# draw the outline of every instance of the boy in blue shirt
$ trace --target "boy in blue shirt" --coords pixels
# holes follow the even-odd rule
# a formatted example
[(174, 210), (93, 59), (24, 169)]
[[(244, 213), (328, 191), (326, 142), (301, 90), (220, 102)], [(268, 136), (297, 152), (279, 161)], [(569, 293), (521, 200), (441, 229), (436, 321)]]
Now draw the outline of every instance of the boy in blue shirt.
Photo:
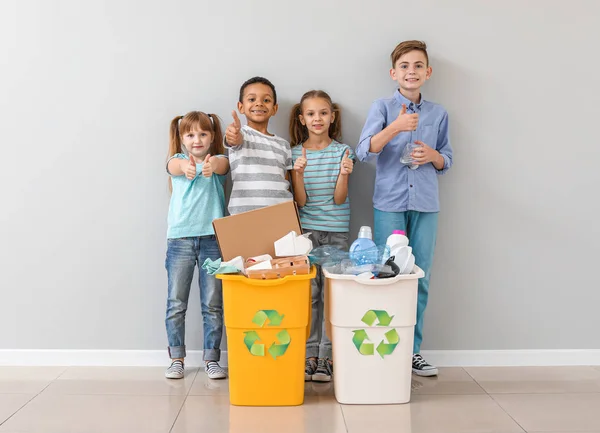
[[(432, 69), (429, 65), (426, 44), (419, 41), (406, 41), (399, 44), (391, 54), (392, 66), (390, 73), (391, 78), (398, 83), (398, 89), (393, 96), (376, 100), (371, 107), (356, 150), (357, 157), (362, 161), (377, 158), (375, 189), (373, 201), (375, 242), (379, 245), (385, 244), (388, 236), (395, 230), (406, 230), (417, 264), (425, 273), (425, 277), (418, 281), (418, 295), (417, 322), (415, 328), (413, 351), (413, 373), (422, 376), (435, 376), (438, 372), (437, 368), (427, 363), (419, 353), (422, 340), (423, 314), (427, 304), (430, 275), (436, 240), (439, 206), (437, 176), (446, 172), (452, 166), (452, 153), (448, 133), (448, 114), (442, 106), (423, 99), (420, 90), (422, 85), (431, 77)], [(408, 166), (400, 161), (404, 150), (410, 142), (416, 147), (411, 154), (412, 160)]]

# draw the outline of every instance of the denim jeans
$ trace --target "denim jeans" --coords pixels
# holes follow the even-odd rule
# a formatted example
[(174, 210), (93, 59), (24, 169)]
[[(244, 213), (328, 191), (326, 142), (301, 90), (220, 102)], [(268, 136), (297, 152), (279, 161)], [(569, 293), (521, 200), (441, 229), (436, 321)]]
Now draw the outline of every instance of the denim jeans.
[(429, 284), (437, 234), (438, 212), (419, 212), (415, 211), (399, 212), (385, 212), (374, 208), (374, 240), (377, 245), (385, 245), (388, 236), (392, 234), (393, 230), (405, 230), (417, 264), (424, 272), (425, 276), (418, 281), (417, 323), (415, 327), (413, 353), (420, 353), (423, 334), (423, 319), (428, 300)]
[[(325, 279), (321, 268), (317, 265), (317, 273), (316, 278), (311, 281), (312, 302), (311, 315), (311, 328), (306, 347), (306, 358), (332, 358), (332, 344), (325, 331), (324, 312), (324, 295)], [(313, 244), (313, 249), (319, 246), (328, 245), (338, 247), (348, 252), (348, 233), (344, 232), (330, 232), (314, 230), (303, 230), (304, 233), (311, 233), (310, 238)]]
[(214, 260), (220, 258), (220, 253), (215, 236), (168, 239), (168, 245), (165, 265), (168, 277), (168, 294), (166, 316), (166, 326), (169, 348), (169, 354), (172, 359), (186, 357), (185, 336), (185, 318), (190, 290), (195, 266), (199, 269), (199, 284), (204, 338), (203, 349), (203, 359), (207, 361), (218, 361), (220, 357), (220, 347), (223, 331), (223, 305), (221, 281), (208, 274), (201, 267), (207, 258)]

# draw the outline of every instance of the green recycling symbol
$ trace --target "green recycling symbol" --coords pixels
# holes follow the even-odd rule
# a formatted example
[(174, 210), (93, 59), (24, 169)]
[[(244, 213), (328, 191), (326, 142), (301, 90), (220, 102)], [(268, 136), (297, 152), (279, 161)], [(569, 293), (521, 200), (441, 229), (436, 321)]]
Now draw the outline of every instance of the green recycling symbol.
[[(399, 336), (396, 330), (392, 329), (384, 334), (388, 342), (387, 344), (383, 339), (375, 349), (374, 343), (368, 342), (370, 339), (365, 329), (353, 330), (353, 343), (361, 355), (374, 355), (374, 351), (376, 350), (383, 359), (385, 355), (391, 355), (394, 351), (399, 342)], [(361, 321), (370, 327), (376, 323), (376, 326), (389, 326), (394, 316), (390, 316), (385, 310), (370, 310), (362, 317)]]
[[(275, 359), (285, 354), (291, 341), (291, 337), (285, 328), (276, 334), (277, 342), (272, 343), (267, 352)], [(261, 327), (263, 327), (267, 321), (269, 322), (268, 326), (279, 326), (283, 319), (284, 315), (280, 315), (276, 310), (260, 310), (253, 317), (252, 322)], [(261, 340), (259, 334), (255, 331), (245, 331), (244, 343), (253, 356), (265, 356), (265, 345), (257, 342)]]

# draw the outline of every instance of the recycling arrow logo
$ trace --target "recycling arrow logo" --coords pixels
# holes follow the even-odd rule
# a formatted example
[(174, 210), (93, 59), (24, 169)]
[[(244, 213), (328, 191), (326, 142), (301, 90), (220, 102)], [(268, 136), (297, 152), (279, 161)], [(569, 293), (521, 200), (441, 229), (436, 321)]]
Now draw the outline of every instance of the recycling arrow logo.
[[(267, 352), (275, 359), (285, 354), (291, 342), (291, 338), (287, 330), (285, 328), (276, 334), (277, 341), (272, 343)], [(260, 310), (253, 317), (252, 322), (263, 328), (268, 321), (268, 326), (279, 326), (282, 322), (284, 315), (280, 315), (276, 310)], [(265, 356), (265, 345), (258, 342), (262, 340), (257, 332), (252, 330), (244, 332), (244, 343), (253, 356)]]
[[(400, 340), (396, 329), (392, 329), (384, 334), (388, 342), (382, 340), (375, 349), (374, 343), (370, 339), (365, 329), (352, 330), (353, 334), (352, 340), (359, 353), (366, 356), (373, 355), (375, 350), (383, 359), (385, 355), (391, 355), (394, 351)], [(361, 320), (365, 324), (370, 327), (374, 325), (379, 326), (389, 326), (394, 316), (390, 316), (385, 310), (368, 310)]]

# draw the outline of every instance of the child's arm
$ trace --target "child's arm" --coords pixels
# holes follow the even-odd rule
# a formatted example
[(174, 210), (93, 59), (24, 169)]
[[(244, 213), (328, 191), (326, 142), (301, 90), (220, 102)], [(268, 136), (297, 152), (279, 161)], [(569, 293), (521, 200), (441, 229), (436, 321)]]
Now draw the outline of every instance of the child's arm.
[(175, 176), (180, 176), (185, 175), (187, 179), (193, 180), (196, 176), (196, 161), (191, 154), (189, 160), (181, 158), (174, 157), (169, 160), (167, 166), (167, 170), (170, 175)]
[(240, 146), (243, 142), (243, 137), (241, 131), (241, 123), (235, 111), (232, 111), (233, 122), (227, 127), (225, 135), (225, 144), (231, 147), (235, 147)]
[(431, 147), (429, 143), (424, 143), (420, 141), (416, 141), (416, 143), (421, 145), (421, 147), (416, 149), (412, 154), (416, 164), (423, 165), (431, 162), (439, 174), (443, 174), (452, 166), (453, 160), (453, 151), (449, 141), (448, 122), (448, 115), (445, 113), (440, 123), (435, 148)]
[(369, 157), (379, 154), (387, 144), (397, 135), (401, 132), (417, 130), (418, 122), (418, 114), (406, 114), (406, 106), (403, 104), (400, 112), (397, 118), (390, 124), (386, 126), (386, 116), (381, 110), (378, 104), (374, 103), (371, 108), (361, 134), (361, 137), (357, 149), (357, 156), (362, 161), (369, 159)]
[(298, 205), (298, 206), (302, 207), (306, 205), (307, 198), (305, 186), (304, 181), (304, 173), (307, 163), (306, 153), (306, 149), (303, 147), (302, 153), (302, 157), (297, 158), (294, 164), (294, 168), (292, 172), (292, 182), (294, 194), (294, 198)]
[(391, 124), (371, 138), (370, 147), (369, 151), (372, 153), (378, 153), (397, 135), (401, 132), (416, 130), (418, 125), (418, 114), (406, 114), (406, 105), (402, 103), (402, 108), (398, 116)]
[(229, 171), (230, 167), (228, 158), (222, 156), (220, 157), (218, 157), (214, 156), (210, 158), (210, 161), (214, 168), (214, 172), (219, 175), (226, 175)]
[(202, 173), (204, 177), (211, 177), (213, 173), (220, 175), (224, 175), (228, 173), (229, 169), (229, 163), (227, 158), (223, 156), (213, 156), (211, 157), (209, 153), (205, 158), (202, 169)]
[(349, 177), (353, 170), (354, 163), (352, 159), (350, 159), (350, 150), (348, 149), (345, 153), (342, 159), (340, 166), (340, 174), (339, 174), (334, 192), (334, 203), (337, 205), (341, 205), (346, 201), (348, 193), (348, 185)]

